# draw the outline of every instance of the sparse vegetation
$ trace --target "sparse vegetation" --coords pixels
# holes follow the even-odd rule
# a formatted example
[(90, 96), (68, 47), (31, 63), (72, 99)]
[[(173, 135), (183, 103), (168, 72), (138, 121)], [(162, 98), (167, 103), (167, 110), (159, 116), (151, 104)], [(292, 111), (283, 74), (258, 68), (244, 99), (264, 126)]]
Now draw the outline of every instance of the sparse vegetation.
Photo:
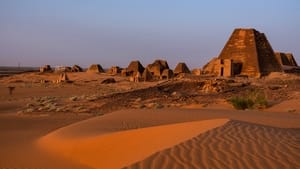
[(239, 97), (237, 96), (232, 98), (228, 101), (237, 109), (242, 110), (250, 108), (252, 108), (254, 103), (253, 102), (253, 101), (249, 99), (244, 97)]
[(253, 90), (249, 92), (245, 94), (247, 95), (241, 96), (236, 96), (229, 99), (229, 102), (237, 109), (243, 110), (248, 109), (255, 109), (255, 108), (259, 109), (266, 108), (268, 105), (268, 103), (264, 93), (262, 91), (258, 90)]

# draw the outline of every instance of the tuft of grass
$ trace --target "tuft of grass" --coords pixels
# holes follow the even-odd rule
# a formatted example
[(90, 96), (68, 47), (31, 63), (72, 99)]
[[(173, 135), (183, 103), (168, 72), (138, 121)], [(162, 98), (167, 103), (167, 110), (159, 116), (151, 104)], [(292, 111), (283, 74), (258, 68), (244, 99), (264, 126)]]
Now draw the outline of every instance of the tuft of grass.
[(268, 106), (268, 102), (266, 98), (264, 93), (262, 91), (258, 90), (254, 90), (249, 92), (245, 95), (243, 96), (238, 96), (232, 97), (229, 101), (235, 108), (240, 110), (251, 109), (262, 109), (267, 107)]

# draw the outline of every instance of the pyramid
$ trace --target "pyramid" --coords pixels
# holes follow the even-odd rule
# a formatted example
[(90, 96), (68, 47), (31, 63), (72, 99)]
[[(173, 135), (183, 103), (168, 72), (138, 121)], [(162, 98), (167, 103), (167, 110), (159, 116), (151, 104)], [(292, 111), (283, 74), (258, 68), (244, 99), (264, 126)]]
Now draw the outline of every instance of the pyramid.
[(277, 58), (277, 59), (282, 66), (293, 66), (298, 67), (298, 65), (292, 53), (288, 53), (276, 52), (275, 54)]
[(127, 68), (127, 72), (128, 71), (130, 75), (132, 75), (137, 72), (140, 72), (138, 73), (142, 74), (145, 68), (143, 66), (138, 60), (134, 61), (131, 61)]
[(160, 77), (164, 69), (169, 69), (169, 68), (168, 64), (166, 60), (155, 60), (153, 63), (148, 65), (147, 68), (154, 76), (159, 77)]
[(282, 70), (286, 73), (300, 73), (300, 68), (297, 63), (292, 53), (286, 53), (280, 52), (276, 52), (275, 55), (282, 68)]
[(276, 58), (273, 50), (264, 33), (260, 33), (260, 32), (254, 29), (245, 29), (239, 28), (234, 30), (231, 36), (217, 59), (213, 59), (208, 65), (203, 68), (204, 72), (214, 74), (220, 76), (228, 76), (243, 75), (251, 77), (258, 77), (269, 74), (271, 72), (283, 72), (280, 64)]
[(190, 73), (190, 71), (186, 64), (183, 62), (179, 62), (175, 68), (174, 71), (174, 75), (176, 76), (182, 73)]
[(104, 71), (101, 65), (97, 64), (93, 64), (88, 68), (87, 72), (96, 73), (104, 73)]

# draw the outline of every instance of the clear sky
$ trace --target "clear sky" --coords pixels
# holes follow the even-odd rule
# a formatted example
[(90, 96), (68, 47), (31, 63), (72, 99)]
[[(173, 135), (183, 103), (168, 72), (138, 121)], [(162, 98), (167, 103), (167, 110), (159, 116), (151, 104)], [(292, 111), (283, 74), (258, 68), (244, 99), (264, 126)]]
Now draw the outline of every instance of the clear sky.
[(46, 64), (55, 65), (71, 65), (76, 64), (85, 67), (93, 63), (98, 63), (107, 68), (113, 65), (126, 67), (131, 60), (140, 60), (145, 66), (158, 58), (166, 59), (173, 69), (177, 62), (184, 61), (190, 68), (201, 67), (213, 57), (218, 56), (234, 28), (254, 28), (266, 34), (269, 41), (275, 51), (292, 52), (300, 65), (300, 0), (294, 0), (160, 0), (0, 0), (0, 66), (39, 66)]

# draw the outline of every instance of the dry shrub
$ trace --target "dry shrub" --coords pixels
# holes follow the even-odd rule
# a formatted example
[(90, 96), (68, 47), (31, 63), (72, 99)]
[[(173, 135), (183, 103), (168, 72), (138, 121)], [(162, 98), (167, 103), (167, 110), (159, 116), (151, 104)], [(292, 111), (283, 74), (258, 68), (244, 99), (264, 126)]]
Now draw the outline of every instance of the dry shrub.
[(229, 101), (235, 108), (240, 110), (251, 109), (262, 109), (267, 107), (268, 106), (268, 102), (265, 95), (263, 91), (259, 90), (252, 90), (248, 92), (247, 91), (246, 95), (242, 96), (238, 96), (232, 97)]

